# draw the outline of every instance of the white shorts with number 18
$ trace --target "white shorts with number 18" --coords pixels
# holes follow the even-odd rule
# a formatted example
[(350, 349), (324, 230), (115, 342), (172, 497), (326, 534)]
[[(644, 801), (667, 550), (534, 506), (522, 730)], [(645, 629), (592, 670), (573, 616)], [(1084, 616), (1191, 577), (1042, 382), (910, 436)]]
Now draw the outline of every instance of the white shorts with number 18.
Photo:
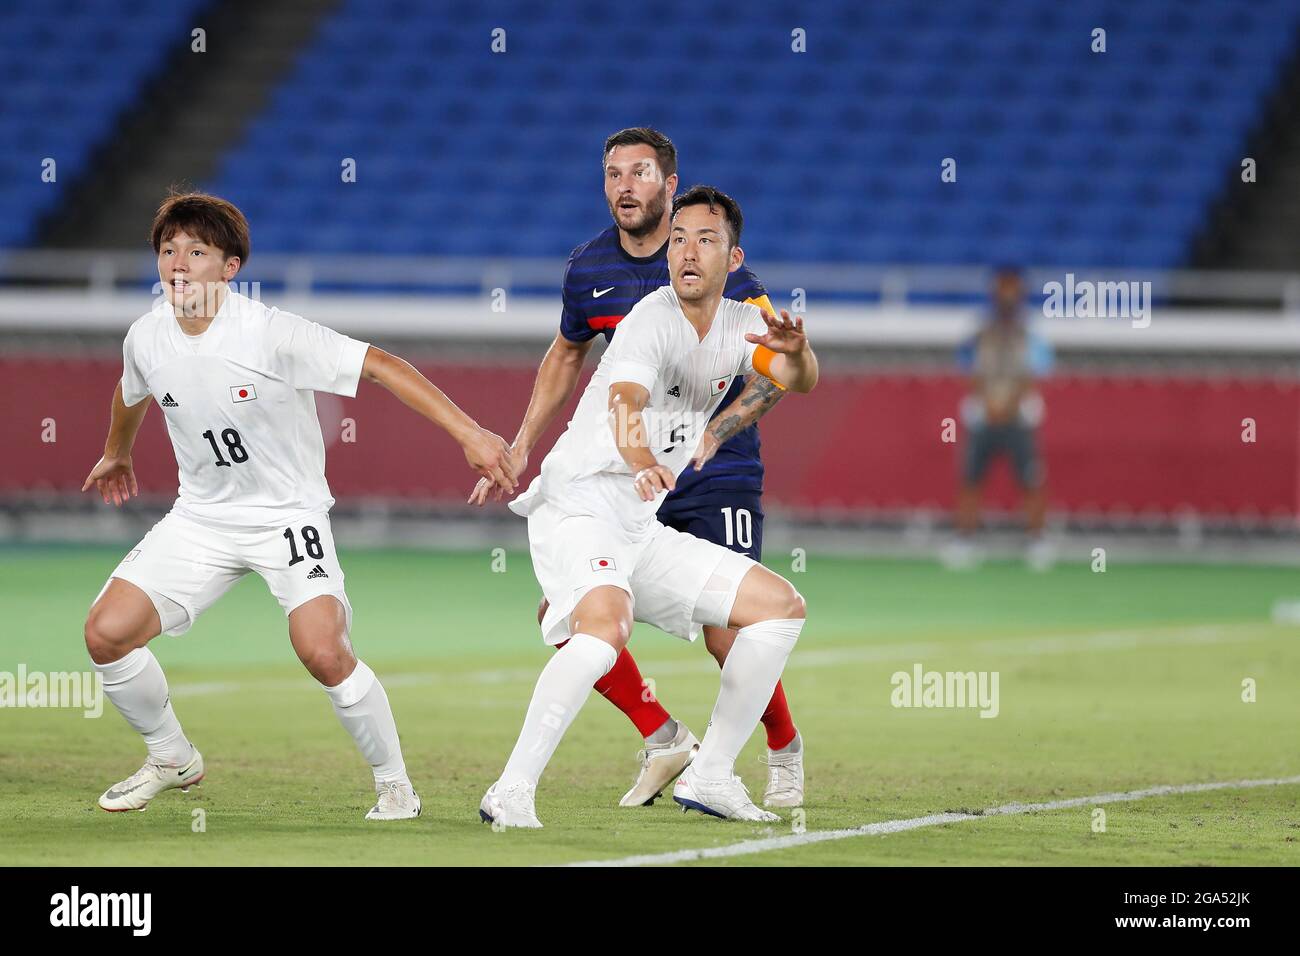
[(238, 580), (251, 571), (261, 575), (287, 615), (308, 600), (326, 594), (334, 595), (345, 608), (349, 632), (353, 613), (344, 589), (344, 574), (339, 563), (327, 512), (299, 518), (286, 525), (245, 531), (217, 530), (171, 511), (161, 519), (127, 555), (110, 576), (130, 582), (145, 591), (157, 607), (165, 634), (181, 635)]

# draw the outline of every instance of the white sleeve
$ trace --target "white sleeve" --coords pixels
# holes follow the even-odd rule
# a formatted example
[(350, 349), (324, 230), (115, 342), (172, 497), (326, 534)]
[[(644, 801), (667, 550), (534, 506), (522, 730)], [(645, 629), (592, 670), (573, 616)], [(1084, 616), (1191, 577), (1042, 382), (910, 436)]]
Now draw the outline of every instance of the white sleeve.
[(611, 347), (614, 351), (610, 372), (610, 384), (623, 381), (639, 384), (652, 393), (662, 366), (665, 344), (664, 331), (667, 326), (652, 303), (642, 300), (620, 323)]
[(753, 357), (759, 346), (744, 338), (745, 334), (752, 333), (760, 336), (766, 334), (768, 328), (762, 317), (761, 311), (757, 306), (747, 305), (745, 307), (747, 314), (741, 325), (741, 342), (743, 349), (743, 359), (740, 374), (746, 376), (754, 374)]
[(128, 406), (134, 406), (149, 396), (150, 392), (136, 357), (132, 330), (128, 331), (123, 344), (123, 373), (121, 379), (121, 383), (123, 402)]
[(355, 397), (369, 343), (352, 338), (291, 313), (276, 311), (275, 320), (279, 326), (276, 353), (286, 379), (294, 388), (328, 392), (349, 397)]

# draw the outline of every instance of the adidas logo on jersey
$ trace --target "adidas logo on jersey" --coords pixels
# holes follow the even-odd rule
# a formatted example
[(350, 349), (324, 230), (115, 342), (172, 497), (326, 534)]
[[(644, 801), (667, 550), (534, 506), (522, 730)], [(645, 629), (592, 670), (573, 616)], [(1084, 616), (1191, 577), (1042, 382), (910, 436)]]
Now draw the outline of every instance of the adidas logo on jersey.
[(328, 578), (328, 575), (320, 565), (316, 565), (309, 573), (306, 578), (309, 580), (319, 578)]
[(674, 385), (668, 390), (666, 394), (673, 397), (681, 397), (680, 387), (678, 385)]
[(169, 392), (164, 395), (164, 396), (160, 403), (162, 407), (179, 407), (179, 403), (175, 401)]

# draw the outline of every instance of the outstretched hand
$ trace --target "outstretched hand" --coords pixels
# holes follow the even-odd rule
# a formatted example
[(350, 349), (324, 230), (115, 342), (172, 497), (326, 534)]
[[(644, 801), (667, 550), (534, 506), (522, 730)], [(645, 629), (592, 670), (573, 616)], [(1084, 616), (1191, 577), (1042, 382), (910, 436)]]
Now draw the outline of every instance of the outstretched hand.
[(807, 347), (807, 338), (804, 329), (802, 316), (797, 316), (792, 320), (787, 310), (782, 310), (780, 319), (765, 310), (761, 314), (769, 330), (764, 334), (746, 333), (745, 338), (748, 342), (764, 346), (774, 352), (791, 354), (800, 352)]

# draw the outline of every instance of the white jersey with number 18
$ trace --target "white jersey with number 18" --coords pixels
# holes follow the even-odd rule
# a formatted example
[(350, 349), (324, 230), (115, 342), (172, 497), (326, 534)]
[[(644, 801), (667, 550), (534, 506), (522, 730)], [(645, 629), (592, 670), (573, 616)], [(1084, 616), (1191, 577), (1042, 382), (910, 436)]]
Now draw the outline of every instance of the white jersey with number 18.
[(164, 300), (131, 325), (123, 345), (124, 368), (121, 382), (124, 402), (132, 406), (152, 394), (162, 409), (179, 468), (179, 495), (173, 511), (212, 527), (232, 530), (287, 525), (301, 516), (327, 510), (334, 504), (324, 473), (325, 451), (313, 394), (316, 390), (355, 397), (368, 344), (231, 291), (203, 335), (186, 336), (175, 317), (173, 307)]

